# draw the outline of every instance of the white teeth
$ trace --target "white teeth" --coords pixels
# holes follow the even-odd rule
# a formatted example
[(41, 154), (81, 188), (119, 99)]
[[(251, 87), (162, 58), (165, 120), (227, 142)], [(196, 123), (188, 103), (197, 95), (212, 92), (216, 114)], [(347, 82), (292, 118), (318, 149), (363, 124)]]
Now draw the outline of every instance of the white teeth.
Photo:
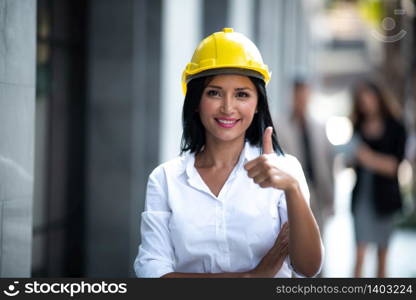
[(232, 121), (222, 120), (218, 119), (219, 122), (225, 124), (232, 124), (236, 122), (237, 120)]

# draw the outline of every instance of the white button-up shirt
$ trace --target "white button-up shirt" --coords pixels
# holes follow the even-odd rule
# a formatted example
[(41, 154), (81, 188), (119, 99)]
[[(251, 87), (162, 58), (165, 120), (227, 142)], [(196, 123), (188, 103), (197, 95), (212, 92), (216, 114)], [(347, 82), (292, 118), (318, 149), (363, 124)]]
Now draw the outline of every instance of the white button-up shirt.
[[(171, 272), (204, 273), (244, 272), (255, 268), (274, 243), (284, 222), (288, 219), (285, 194), (282, 190), (271, 188), (262, 188), (248, 177), (243, 164), (261, 155), (260, 148), (251, 146), (247, 141), (238, 161), (217, 197), (209, 189), (194, 166), (195, 158), (194, 154), (187, 153), (159, 166), (150, 174), (147, 187), (145, 207), (141, 221), (141, 243), (137, 257), (134, 263), (135, 272), (138, 277), (158, 277)], [(297, 179), (309, 205), (309, 192), (301, 166), (296, 158), (289, 155), (279, 156), (273, 153), (277, 166)], [(288, 257), (275, 277), (292, 277), (292, 270), (296, 276), (303, 277), (292, 269), (289, 258)], [(307, 248), (304, 255), (308, 255)]]

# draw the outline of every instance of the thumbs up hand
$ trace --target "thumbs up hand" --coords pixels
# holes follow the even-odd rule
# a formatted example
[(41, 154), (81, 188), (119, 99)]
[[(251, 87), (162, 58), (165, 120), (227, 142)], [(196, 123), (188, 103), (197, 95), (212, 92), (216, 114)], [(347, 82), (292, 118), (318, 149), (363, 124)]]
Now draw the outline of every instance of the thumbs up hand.
[(272, 139), (273, 127), (267, 127), (264, 133), (263, 138), (263, 153), (266, 154), (270, 154), (274, 153), (273, 145), (272, 143)]
[(287, 190), (296, 187), (297, 181), (290, 175), (286, 172), (280, 169), (277, 155), (274, 153), (272, 139), (273, 127), (267, 127), (263, 136), (263, 154), (255, 159), (248, 162), (244, 165), (249, 177), (253, 178), (254, 182), (258, 184), (261, 188), (272, 187), (278, 189)]

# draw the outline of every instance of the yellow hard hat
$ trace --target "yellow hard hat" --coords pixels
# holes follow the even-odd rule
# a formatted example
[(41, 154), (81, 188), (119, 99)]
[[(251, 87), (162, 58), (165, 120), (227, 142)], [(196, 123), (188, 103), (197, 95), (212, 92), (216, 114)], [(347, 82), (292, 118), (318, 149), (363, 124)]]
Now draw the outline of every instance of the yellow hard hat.
[(269, 82), (271, 75), (266, 64), (263, 63), (262, 57), (258, 49), (254, 43), (244, 35), (240, 33), (234, 32), (232, 28), (225, 28), (220, 32), (214, 33), (202, 40), (194, 52), (191, 62), (188, 63), (182, 75), (182, 90), (186, 96), (187, 84), (190, 80), (198, 77), (224, 73), (248, 75), (263, 79), (266, 84)]

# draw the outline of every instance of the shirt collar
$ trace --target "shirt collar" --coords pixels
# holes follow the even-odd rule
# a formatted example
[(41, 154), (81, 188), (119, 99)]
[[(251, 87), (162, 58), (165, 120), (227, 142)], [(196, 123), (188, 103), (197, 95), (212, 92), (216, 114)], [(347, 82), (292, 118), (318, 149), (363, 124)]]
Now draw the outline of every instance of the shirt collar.
[[(238, 161), (236, 170), (239, 171), (243, 169), (245, 163), (246, 163), (251, 160), (252, 160), (261, 155), (261, 150), (259, 147), (251, 145), (247, 140), (241, 153)], [(184, 170), (188, 178), (188, 180), (191, 180), (197, 176), (194, 175), (198, 175), (194, 172), (197, 172), (195, 166), (194, 168), (195, 158), (195, 153), (191, 153), (187, 152), (185, 155), (185, 159), (184, 162), (185, 166)]]

